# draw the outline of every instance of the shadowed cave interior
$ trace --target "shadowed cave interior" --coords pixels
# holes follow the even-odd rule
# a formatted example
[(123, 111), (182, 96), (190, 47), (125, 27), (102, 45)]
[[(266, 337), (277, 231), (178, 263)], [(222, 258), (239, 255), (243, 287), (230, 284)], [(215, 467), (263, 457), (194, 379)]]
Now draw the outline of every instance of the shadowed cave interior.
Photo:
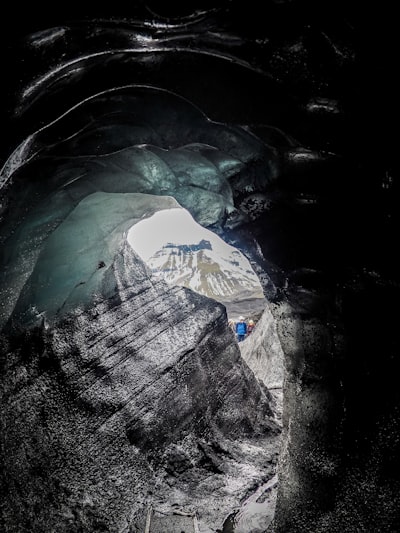
[[(333, 18), (299, 2), (270, 3), (270, 21), (264, 26), (255, 20), (250, 5), (245, 11), (228, 2), (221, 7), (198, 6), (169, 15), (140, 2), (127, 17), (40, 16), (4, 32), (10, 68), (2, 103), (3, 124), (11, 132), (2, 146), (0, 310), (2, 385), (2, 527), (5, 532), (144, 532), (149, 506), (156, 508), (151, 531), (175, 531), (178, 512), (194, 513), (201, 533), (219, 532), (395, 531), (399, 523), (398, 344), (394, 309), (398, 291), (398, 261), (392, 253), (397, 227), (397, 175), (389, 141), (382, 134), (376, 151), (365, 160), (366, 120), (376, 129), (384, 122), (365, 90), (364, 26), (351, 9), (338, 5)], [(240, 350), (228, 325), (225, 306), (182, 287), (171, 287), (153, 275), (127, 242), (128, 229), (159, 210), (185, 207), (197, 222), (243, 252), (251, 262), (268, 302), (257, 335)], [(275, 390), (283, 386), (283, 413), (278, 412)], [(372, 107), (368, 119), (364, 117), (365, 101)]]

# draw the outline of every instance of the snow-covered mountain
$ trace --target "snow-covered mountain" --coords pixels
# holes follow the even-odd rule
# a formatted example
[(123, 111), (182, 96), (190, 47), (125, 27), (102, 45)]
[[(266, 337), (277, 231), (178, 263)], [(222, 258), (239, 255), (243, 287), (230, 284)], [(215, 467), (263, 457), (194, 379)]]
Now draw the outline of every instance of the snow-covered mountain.
[(229, 250), (229, 255), (221, 255), (220, 251), (215, 250), (209, 240), (202, 239), (200, 242), (191, 244), (181, 244), (167, 243), (148, 259), (147, 263), (154, 274), (162, 275), (170, 285), (180, 285), (191, 289), (199, 293), (219, 301), (237, 301), (264, 297), (260, 283), (249, 262), (237, 249)]
[(149, 258), (147, 264), (155, 275), (162, 275), (169, 284), (188, 287), (197, 292), (220, 301), (234, 301), (264, 297), (260, 283), (246, 258), (237, 250), (230, 251), (229, 255), (222, 255), (212, 247), (210, 241), (202, 239), (199, 243), (189, 244), (180, 244), (168, 243)]
[(131, 245), (144, 259), (154, 275), (163, 277), (171, 285), (178, 285), (187, 287), (199, 293), (223, 302), (239, 302), (243, 300), (264, 299), (264, 295), (259, 281), (248, 260), (240, 251), (224, 242), (220, 237), (197, 224), (185, 209), (173, 209), (165, 211), (160, 211), (148, 219), (142, 221), (132, 228), (128, 239)]

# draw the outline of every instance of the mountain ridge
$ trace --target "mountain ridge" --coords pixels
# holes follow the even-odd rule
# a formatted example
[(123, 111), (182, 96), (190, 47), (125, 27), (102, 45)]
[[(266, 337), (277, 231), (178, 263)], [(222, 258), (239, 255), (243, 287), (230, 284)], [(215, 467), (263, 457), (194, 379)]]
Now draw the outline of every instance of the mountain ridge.
[(229, 302), (256, 299), (264, 299), (262, 287), (247, 258), (239, 250), (231, 249), (228, 254), (226, 250), (217, 250), (208, 239), (201, 239), (198, 243), (179, 244), (168, 242), (159, 249), (147, 260), (147, 264), (154, 275), (163, 277), (168, 284), (184, 286), (206, 296), (220, 301)]

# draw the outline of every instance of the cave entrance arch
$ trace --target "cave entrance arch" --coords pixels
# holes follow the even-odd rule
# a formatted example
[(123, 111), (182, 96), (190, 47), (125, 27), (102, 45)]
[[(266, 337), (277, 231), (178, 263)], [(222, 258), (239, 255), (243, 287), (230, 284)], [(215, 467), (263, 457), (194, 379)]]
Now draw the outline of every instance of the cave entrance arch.
[[(218, 121), (239, 123), (277, 148), (285, 167), (280, 185), (294, 189), (295, 202), (284, 205), (282, 217), (270, 210), (273, 233), (262, 222), (251, 225), (253, 235), (266, 254), (277, 262), (264, 268), (275, 281), (264, 285), (271, 301), (278, 302), (276, 310), (288, 364), (287, 406), (291, 418), (282, 472), (283, 486), (278, 527), (284, 531), (303, 529), (317, 530), (391, 528), (398, 522), (398, 477), (394, 476), (398, 447), (397, 389), (391, 378), (397, 375), (393, 357), (395, 320), (383, 313), (379, 317), (368, 310), (395, 307), (397, 283), (387, 277), (397, 263), (391, 253), (396, 221), (393, 211), (397, 190), (392, 176), (394, 165), (386, 167), (385, 159), (392, 160), (390, 135), (383, 133), (376, 149), (366, 163), (361, 153), (370, 140), (369, 132), (383, 131), (373, 107), (380, 94), (389, 101), (384, 82), (376, 95), (369, 91), (370, 60), (363, 50), (370, 33), (353, 11), (338, 9), (328, 21), (323, 10), (308, 9), (297, 2), (280, 2), (265, 20), (256, 21), (253, 10), (231, 5), (174, 19), (179, 10), (137, 9), (138, 20), (69, 21), (64, 25), (64, 16), (41, 15), (23, 19), (6, 17), (2, 35), (7, 51), (6, 108), (3, 115), (7, 134), (2, 141), (2, 155), (19, 147), (2, 171), (2, 192), (11, 176), (15, 186), (6, 189), (1, 206), (6, 228), (0, 237), (9, 258), (18, 265), (18, 256), (25, 256), (12, 277), (18, 295), (36, 260), (23, 243), (41, 247), (40, 235), (65, 218), (46, 220), (45, 214), (15, 238), (15, 249), (6, 241), (19, 214), (23, 220), (27, 210), (37, 204), (43, 184), (50, 185), (48, 170), (40, 156), (68, 158), (68, 150), (56, 144), (76, 132), (61, 125), (55, 137), (31, 133), (50, 123), (96, 92), (134, 80), (145, 85), (160, 86), (186, 96)], [(21, 392), (29, 377), (43, 374), (49, 362), (44, 356), (38, 368), (29, 367), (29, 350), (25, 350), (24, 363), (8, 374), (7, 391)], [(91, 113), (78, 117), (88, 137), (74, 147), (77, 156), (100, 155), (86, 118), (98, 116), (94, 105)], [(96, 131), (98, 145), (118, 150), (120, 139), (133, 139), (127, 130), (110, 139), (105, 131), (117, 123), (112, 110), (102, 131)], [(83, 159), (76, 161), (77, 173), (66, 171), (65, 198), (72, 205), (69, 185), (88, 169)], [(286, 127), (307, 146), (323, 152), (312, 152), (265, 125), (272, 123)], [(14, 309), (15, 295), (3, 285), (1, 321)], [(236, 194), (234, 205), (242, 213), (261, 196)], [(21, 520), (9, 529), (38, 530), (27, 525), (32, 514), (21, 511)], [(283, 192), (271, 190), (260, 197), (267, 209)], [(98, 278), (105, 271), (107, 262), (100, 258), (92, 269)], [(29, 458), (25, 449), (8, 472), (12, 473)], [(344, 156), (339, 169), (329, 170), (335, 152)], [(25, 476), (16, 495), (26, 494), (32, 476)], [(46, 410), (40, 411), (34, 430), (45, 427)], [(28, 179), (34, 157), (36, 193)], [(11, 417), (5, 436), (12, 439), (16, 421)], [(375, 399), (366, 410), (363, 400), (374, 389)], [(39, 452), (30, 473), (41, 473)], [(147, 130), (146, 120), (135, 123), (136, 132)], [(16, 364), (18, 353), (7, 353), (7, 363)], [(238, 222), (234, 211), (225, 215), (225, 222)], [(163, 136), (147, 136), (144, 143), (157, 143)], [(346, 351), (344, 337), (349, 341), (351, 356), (343, 363)], [(51, 502), (69, 476), (71, 469), (55, 489)], [(238, 224), (231, 240), (241, 234), (244, 225)], [(337, 412), (343, 409), (344, 427), (337, 421)], [(46, 484), (35, 486), (34, 502)], [(51, 517), (49, 505), (37, 505), (33, 515), (43, 507)], [(81, 502), (91, 506), (92, 501), (83, 493)], [(336, 439), (344, 435), (345, 441), (342, 451)], [(383, 355), (378, 368), (375, 361), (377, 352)], [(104, 522), (99, 520), (94, 530), (104, 529)], [(16, 169), (26, 164), (25, 177)], [(294, 99), (279, 99), (287, 91)], [(15, 508), (28, 510), (15, 499)], [(349, 85), (349, 71), (357, 73)], [(347, 332), (342, 332), (342, 311)], [(41, 31), (47, 23), (56, 27)], [(310, 427), (309, 439), (302, 427)], [(315, 219), (322, 224), (315, 232)], [(283, 265), (284, 276), (275, 264)], [(276, 80), (274, 92), (269, 81)], [(46, 431), (37, 436), (45, 440)], [(372, 106), (372, 114), (363, 111)], [(355, 232), (354, 220), (360, 220)]]
[[(3, 333), (13, 335), (23, 330), (29, 331), (27, 339), (50, 334), (58, 324), (69, 324), (68, 331), (76, 331), (75, 323), (91, 329), (107, 310), (128, 298), (135, 286), (145, 282), (146, 290), (153, 290), (144, 273), (126, 249), (127, 234), (132, 223), (148, 217), (160, 208), (185, 207), (199, 223), (240, 246), (241, 236), (246, 243), (244, 249), (262, 273), (263, 258), (255, 242), (244, 238), (243, 227), (269, 207), (268, 191), (274, 184), (278, 165), (274, 150), (256, 136), (240, 127), (211, 121), (191, 103), (169, 92), (149, 87), (125, 87), (90, 98), (48, 127), (37, 132), (19, 147), (3, 169), (3, 177), (12, 201), (7, 206), (0, 237), (7, 252), (0, 287), (2, 299), (8, 304), (1, 310)], [(251, 417), (242, 423), (248, 430), (261, 424), (276, 437), (277, 428), (270, 407), (267, 393), (255, 380), (250, 396), (257, 395), (247, 415), (246, 393), (227, 418), (221, 415), (221, 427), (228, 426), (228, 417)], [(244, 378), (243, 383), (234, 387), (235, 392), (256, 379), (249, 372), (224, 337), (225, 323), (216, 338), (221, 351), (232, 350), (226, 363), (237, 365)], [(147, 448), (149, 439), (145, 422), (139, 420), (128, 423), (126, 433), (130, 445)], [(101, 397), (106, 391), (108, 362), (102, 360), (101, 364), (91, 362), (82, 375), (94, 373), (94, 378), (102, 383)], [(69, 359), (68, 342), (65, 337), (61, 354), (56, 355), (57, 364), (42, 361), (46, 373), (63, 364), (63, 358)], [(215, 470), (220, 473), (207, 448), (198, 448)], [(95, 403), (105, 403), (99, 412), (112, 410), (112, 404), (95, 395)], [(97, 410), (84, 392), (83, 406), (93, 412)], [(218, 325), (218, 306), (209, 309)], [(223, 405), (229, 401), (229, 391), (217, 401)], [(262, 284), (271, 290), (272, 282), (266, 277)], [(83, 356), (73, 333), (75, 350)], [(172, 462), (178, 452), (170, 450)], [(272, 463), (277, 459), (271, 449)], [(49, 351), (55, 353), (50, 340)]]
[(128, 232), (127, 239), (132, 247), (148, 265), (154, 276), (160, 276), (171, 285), (184, 286), (224, 304), (227, 309), (228, 319), (236, 321), (240, 315), (246, 315), (246, 319), (253, 319), (260, 316), (265, 308), (266, 301), (261, 284), (248, 259), (236, 248), (227, 244), (219, 236), (197, 224), (186, 209), (176, 208), (158, 212), (146, 219), (135, 224)]
[[(103, 229), (117, 235), (120, 230), (126, 231), (124, 210), (129, 211), (129, 194), (159, 195), (176, 199), (179, 205), (187, 209), (199, 224), (214, 231), (227, 242), (242, 249), (258, 275), (265, 294), (270, 297), (275, 291), (275, 286), (266, 269), (267, 263), (250, 231), (243, 232), (242, 228), (268, 210), (275, 194), (274, 187), (280, 161), (273, 148), (241, 127), (211, 121), (190, 102), (168, 91), (147, 87), (131, 86), (105, 92), (88, 99), (53, 123), (32, 135), (15, 151), (3, 168), (2, 179), (5, 187), (12, 175), (15, 213), (23, 211), (29, 202), (27, 213), (18, 223), (18, 233), (14, 234), (15, 219), (11, 216), (4, 219), (2, 239), (8, 249), (19, 249), (15, 267), (5, 269), (2, 284), (5, 295), (10, 284), (10, 275), (19, 285), (7, 301), (3, 322), (16, 304), (15, 298), (31, 274), (39, 253), (52, 278), (57, 279), (57, 246), (52, 242), (47, 258), (45, 249), (48, 236), (54, 242), (53, 229), (61, 236), (64, 221), (72, 229), (78, 210), (82, 221), (90, 219), (83, 212), (104, 208), (106, 195), (110, 194), (110, 221), (114, 216), (113, 211), (121, 205), (116, 228)], [(31, 291), (25, 287), (25, 293), (17, 307), (30, 307), (40, 314), (46, 310), (33, 302), (28, 303)], [(76, 273), (70, 281), (76, 285), (65, 290), (85, 294), (86, 281)], [(96, 245), (96, 232), (93, 228), (93, 243), (82, 244), (90, 253), (99, 255), (96, 265), (106, 263)], [(65, 308), (64, 303), (53, 296), (57, 291), (52, 287), (53, 310)], [(40, 173), (41, 183), (30, 183), (31, 172)], [(99, 228), (106, 221), (105, 213), (98, 212)], [(99, 235), (99, 243), (108, 241), (106, 235)], [(31, 253), (33, 239), (37, 244), (35, 253)], [(82, 265), (85, 261), (84, 254), (78, 258)], [(69, 242), (66, 249), (73, 247), (73, 242)], [(45, 296), (44, 285), (40, 292)], [(67, 239), (58, 237), (65, 244)]]

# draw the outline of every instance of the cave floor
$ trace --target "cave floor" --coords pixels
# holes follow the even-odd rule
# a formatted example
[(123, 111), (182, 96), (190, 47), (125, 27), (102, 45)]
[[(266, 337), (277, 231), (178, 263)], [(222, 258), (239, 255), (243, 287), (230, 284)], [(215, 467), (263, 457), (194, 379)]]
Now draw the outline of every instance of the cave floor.
[(144, 533), (199, 533), (196, 515), (176, 514), (165, 514), (153, 509), (149, 509), (148, 514), (145, 531)]

